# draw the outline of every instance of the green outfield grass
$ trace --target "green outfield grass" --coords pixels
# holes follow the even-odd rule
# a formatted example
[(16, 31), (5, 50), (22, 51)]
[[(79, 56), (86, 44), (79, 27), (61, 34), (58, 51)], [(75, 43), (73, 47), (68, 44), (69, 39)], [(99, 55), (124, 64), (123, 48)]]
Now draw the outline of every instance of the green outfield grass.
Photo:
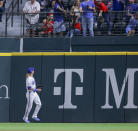
[(131, 124), (130, 122), (130, 124), (126, 123), (128, 124), (120, 123), (101, 123), (103, 124), (99, 123), (94, 124), (92, 123), (28, 123), (30, 124), (22, 123), (0, 123), (0, 131), (11, 131), (13, 130), (18, 131), (16, 130), (21, 131), (37, 131), (35, 130), (40, 131), (138, 131), (138, 124), (136, 123)]

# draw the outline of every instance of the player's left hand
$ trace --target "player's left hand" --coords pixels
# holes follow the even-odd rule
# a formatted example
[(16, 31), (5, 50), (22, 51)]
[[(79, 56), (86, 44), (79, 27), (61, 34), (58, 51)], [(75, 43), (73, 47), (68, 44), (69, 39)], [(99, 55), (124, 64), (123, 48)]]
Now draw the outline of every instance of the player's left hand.
[(37, 92), (41, 92), (43, 90), (39, 88), (38, 87)]

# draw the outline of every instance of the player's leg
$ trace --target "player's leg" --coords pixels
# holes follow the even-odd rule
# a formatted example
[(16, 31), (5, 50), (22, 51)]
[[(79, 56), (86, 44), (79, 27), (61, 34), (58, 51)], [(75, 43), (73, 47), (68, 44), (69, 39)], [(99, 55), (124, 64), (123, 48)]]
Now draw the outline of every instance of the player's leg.
[(28, 92), (26, 93), (27, 103), (25, 113), (23, 119), (25, 122), (29, 122), (28, 117), (30, 112), (32, 108), (33, 102), (35, 97), (33, 93), (32, 91), (32, 93)]
[(41, 107), (41, 102), (40, 98), (36, 92), (36, 95), (34, 99), (34, 101), (36, 105), (36, 107), (32, 117), (34, 119), (37, 121), (41, 121), (40, 120), (37, 116), (38, 113)]
[(24, 120), (29, 118), (26, 117), (27, 109), (28, 111), (29, 101), (30, 100), (29, 97), (30, 97), (28, 91), (26, 94), (27, 102), (25, 112), (23, 119)]

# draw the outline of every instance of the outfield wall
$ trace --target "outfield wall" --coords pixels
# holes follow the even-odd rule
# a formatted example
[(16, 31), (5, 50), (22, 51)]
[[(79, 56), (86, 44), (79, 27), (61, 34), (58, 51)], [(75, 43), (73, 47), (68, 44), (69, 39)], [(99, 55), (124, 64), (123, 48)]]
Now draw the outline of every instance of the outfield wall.
[(9, 120), (9, 112), (10, 114), (9, 106), (10, 104), (9, 105), (10, 101), (9, 103), (11, 97), (10, 96), (10, 90), (11, 84), (10, 86), (11, 75), (10, 77), (11, 73), (11, 55), (7, 53), (3, 53), (1, 54), (0, 55), (0, 64), (1, 62), (0, 67), (0, 122), (8, 122)]
[[(90, 52), (66, 53), (64, 52), (54, 53), (49, 53), (0, 53), (1, 67), (0, 79), (1, 85), (6, 85), (8, 88), (8, 96), (5, 95), (6, 88), (4, 87), (0, 89), (0, 122), (22, 122), (22, 118), (24, 114), (26, 104), (25, 91), (26, 93), (25, 81), (25, 77), (27, 68), (31, 66), (35, 67), (35, 77), (37, 84), (40, 84), (44, 86), (43, 91), (39, 94), (42, 102), (42, 107), (40, 111), (39, 116), (41, 118), (41, 122), (109, 122), (138, 122), (138, 94), (137, 96), (138, 88), (138, 60), (138, 52)], [(31, 112), (30, 117), (31, 118), (33, 112)], [(32, 110), (34, 110), (34, 106)]]

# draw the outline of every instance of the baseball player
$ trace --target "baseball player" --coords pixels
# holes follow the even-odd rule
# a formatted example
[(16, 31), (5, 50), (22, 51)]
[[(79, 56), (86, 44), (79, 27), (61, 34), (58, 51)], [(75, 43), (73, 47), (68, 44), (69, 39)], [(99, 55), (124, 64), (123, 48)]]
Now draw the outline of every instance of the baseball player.
[(36, 121), (40, 121), (40, 120), (37, 116), (38, 113), (41, 107), (41, 101), (37, 93), (37, 92), (41, 92), (41, 89), (40, 88), (36, 89), (36, 83), (34, 77), (33, 78), (34, 72), (34, 67), (29, 67), (28, 70), (28, 72), (26, 76), (26, 87), (27, 91), (26, 93), (27, 103), (25, 113), (23, 119), (26, 123), (30, 123), (30, 121), (28, 119), (29, 114), (32, 108), (33, 102), (35, 102), (36, 106), (35, 110), (32, 116), (32, 120), (33, 119)]

